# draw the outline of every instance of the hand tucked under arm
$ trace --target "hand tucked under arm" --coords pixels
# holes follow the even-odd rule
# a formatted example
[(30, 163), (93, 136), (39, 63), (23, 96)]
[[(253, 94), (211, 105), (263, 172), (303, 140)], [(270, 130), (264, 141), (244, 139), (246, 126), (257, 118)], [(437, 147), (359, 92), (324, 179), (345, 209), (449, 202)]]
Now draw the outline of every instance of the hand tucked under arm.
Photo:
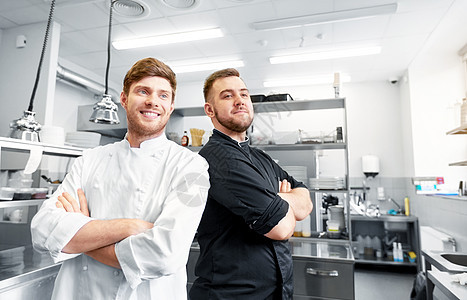
[[(80, 253), (95, 250), (116, 243), (129, 236), (141, 233), (153, 227), (153, 223), (137, 219), (114, 219), (110, 220), (92, 220), (83, 226), (63, 249), (62, 252), (67, 253)], [(78, 189), (79, 204), (71, 195), (66, 192), (59, 196), (56, 205), (58, 208), (62, 208), (71, 213), (81, 213), (86, 216), (89, 216), (86, 198), (82, 190)]]
[(304, 188), (300, 188), (290, 189), (290, 184), (285, 180), (281, 182), (280, 189), (278, 195), (283, 199), (289, 203), (293, 210), (295, 218), (298, 221), (302, 220), (308, 216), (312, 212), (313, 206), (308, 189)]

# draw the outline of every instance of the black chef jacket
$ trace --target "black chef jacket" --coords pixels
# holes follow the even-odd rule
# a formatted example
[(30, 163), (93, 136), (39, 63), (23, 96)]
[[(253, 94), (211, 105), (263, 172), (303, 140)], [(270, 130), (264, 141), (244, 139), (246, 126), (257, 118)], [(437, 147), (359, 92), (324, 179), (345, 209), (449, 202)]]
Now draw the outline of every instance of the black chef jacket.
[(293, 188), (306, 186), (291, 177), (263, 151), (250, 147), (248, 141), (240, 143), (215, 129), (209, 141), (199, 152), (209, 163), (210, 186), (206, 207), (198, 229), (197, 237), (200, 247), (200, 255), (195, 270), (196, 280), (190, 292), (190, 300), (223, 299), (292, 299), (293, 289), (293, 271), (292, 258), (288, 241), (275, 241), (264, 236), (285, 216), (288, 210), (288, 203), (278, 196), (279, 180), (287, 179)]

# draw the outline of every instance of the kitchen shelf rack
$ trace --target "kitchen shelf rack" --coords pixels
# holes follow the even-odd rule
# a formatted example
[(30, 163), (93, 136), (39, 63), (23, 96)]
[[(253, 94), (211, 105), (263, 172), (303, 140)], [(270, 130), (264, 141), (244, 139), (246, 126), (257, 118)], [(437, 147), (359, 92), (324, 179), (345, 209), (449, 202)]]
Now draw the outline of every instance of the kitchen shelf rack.
[(32, 199), (28, 200), (14, 200), (4, 201), (0, 201), (0, 208), (16, 207), (23, 206), (37, 206), (42, 204), (46, 199)]
[[(5, 151), (25, 153), (29, 153), (35, 149), (41, 149), (43, 155), (63, 157), (69, 157), (73, 158), (81, 156), (84, 149), (82, 148), (71, 146), (64, 146), (49, 144), (38, 142), (34, 142), (10, 138), (0, 137), (0, 150)], [(0, 208), (14, 207), (27, 206), (37, 206), (42, 204), (45, 199), (30, 199), (28, 200), (16, 200), (0, 201)]]
[[(315, 206), (315, 214), (317, 230), (322, 230), (322, 219), (320, 211), (321, 203), (318, 203), (320, 199), (319, 195), (323, 193), (339, 193), (343, 195), (343, 200), (345, 209), (347, 233), (349, 237), (347, 240), (352, 236), (351, 231), (349, 198), (350, 193), (349, 180), (349, 167), (347, 133), (347, 121), (346, 98), (331, 98), (329, 99), (306, 100), (288, 101), (266, 102), (259, 102), (253, 103), (255, 114), (268, 113), (302, 111), (342, 109), (343, 113), (343, 141), (338, 143), (323, 143), (271, 144), (257, 144), (251, 145), (267, 152), (278, 151), (307, 151), (330, 150), (340, 150), (344, 151), (345, 161), (345, 177), (346, 188), (337, 190), (331, 189), (310, 189), (310, 193), (314, 196)], [(177, 122), (185, 117), (194, 117), (205, 116), (204, 107), (187, 107), (185, 108), (176, 108), (173, 113), (170, 122)], [(202, 147), (188, 147), (193, 151), (198, 152)], [(315, 178), (320, 171), (316, 170)]]
[(36, 142), (27, 141), (16, 139), (0, 137), (0, 147), (3, 151), (3, 149), (16, 152), (30, 152), (31, 150), (39, 147), (42, 148), (44, 155), (61, 156), (70, 157), (77, 157), (82, 155), (83, 148), (81, 148), (70, 146), (61, 146)]
[[(445, 134), (449, 135), (466, 134), (467, 134), (467, 124), (464, 124), (464, 125), (449, 131)], [(465, 161), (461, 161), (453, 163), (449, 163), (449, 166), (467, 166), (467, 160), (463, 160)]]
[(465, 124), (461, 126), (452, 130), (449, 131), (445, 134), (449, 135), (462, 134), (467, 134), (467, 124)]
[[(252, 103), (256, 114), (257, 113), (278, 112), (295, 111), (314, 110), (344, 108), (345, 106), (345, 98), (338, 98), (334, 99), (307, 100), (291, 101), (262, 102)], [(173, 113), (174, 114), (183, 117), (205, 116), (204, 107), (187, 107), (185, 108), (176, 108)]]

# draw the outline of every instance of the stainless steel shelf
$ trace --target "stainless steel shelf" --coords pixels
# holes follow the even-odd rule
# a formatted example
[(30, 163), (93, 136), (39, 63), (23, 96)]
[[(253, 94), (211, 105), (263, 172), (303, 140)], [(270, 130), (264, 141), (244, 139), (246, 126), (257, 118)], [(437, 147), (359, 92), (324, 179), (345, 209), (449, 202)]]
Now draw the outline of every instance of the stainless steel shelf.
[(462, 134), (467, 134), (467, 124), (466, 124), (464, 125), (463, 125), (459, 127), (449, 131), (445, 134), (449, 135)]
[(25, 206), (33, 206), (40, 205), (47, 199), (31, 199), (29, 200), (16, 200), (0, 201), (0, 208), (14, 207)]
[(250, 145), (252, 146), (261, 149), (269, 151), (273, 151), (294, 150), (321, 150), (328, 149), (326, 150), (339, 149), (346, 149), (347, 145), (343, 143), (322, 143), (318, 144), (285, 144), (259, 145), (261, 144), (255, 145)]
[(61, 146), (36, 142), (27, 141), (16, 139), (10, 138), (0, 137), (0, 146), (2, 150), (4, 149), (15, 152), (29, 152), (33, 149), (41, 147), (44, 155), (49, 155), (71, 157), (76, 157), (81, 156), (84, 149), (76, 147), (66, 146)]
[[(294, 111), (309, 110), (329, 109), (344, 108), (345, 104), (344, 102), (344, 98), (330, 98), (332, 99), (312, 100), (282, 101), (272, 102), (263, 102), (253, 103), (255, 113), (282, 112)], [(188, 107), (184, 108), (176, 108), (173, 113), (180, 116), (185, 117), (201, 116), (205, 116), (204, 107)]]
[(415, 268), (417, 267), (417, 263), (415, 261), (414, 263), (408, 262), (396, 262), (388, 260), (382, 259), (375, 259), (373, 260), (369, 259), (365, 259), (355, 258), (355, 263), (360, 264), (374, 264), (381, 265), (400, 266), (410, 266)]
[(462, 161), (454, 163), (450, 163), (449, 166), (467, 166), (467, 159), (466, 161)]

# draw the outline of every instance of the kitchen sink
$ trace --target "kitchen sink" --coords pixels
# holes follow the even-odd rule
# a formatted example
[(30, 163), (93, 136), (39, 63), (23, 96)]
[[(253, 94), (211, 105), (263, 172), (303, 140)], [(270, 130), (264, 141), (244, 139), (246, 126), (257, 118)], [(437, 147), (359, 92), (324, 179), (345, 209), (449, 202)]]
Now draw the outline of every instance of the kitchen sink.
[(467, 267), (467, 254), (457, 254), (452, 253), (448, 254), (441, 254), (442, 257), (452, 263), (458, 265)]
[(435, 267), (440, 271), (444, 272), (444, 271), (456, 273), (462, 273), (467, 272), (467, 253), (451, 252), (440, 251), (430, 250), (421, 250), (424, 256), (426, 261)]

